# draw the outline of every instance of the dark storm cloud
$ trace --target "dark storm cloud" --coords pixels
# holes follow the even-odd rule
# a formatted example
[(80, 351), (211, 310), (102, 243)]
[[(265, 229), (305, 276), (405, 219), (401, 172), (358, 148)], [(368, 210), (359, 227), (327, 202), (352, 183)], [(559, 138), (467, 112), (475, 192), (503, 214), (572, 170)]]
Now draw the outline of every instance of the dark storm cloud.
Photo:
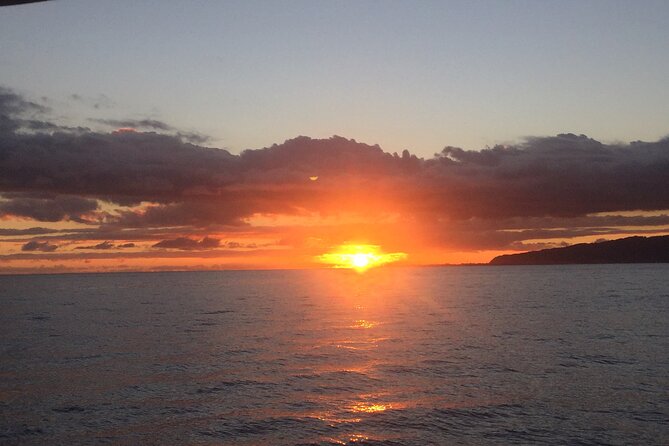
[(669, 138), (651, 143), (638, 142), (627, 145), (606, 145), (582, 135), (563, 134), (555, 137), (532, 138), (516, 146), (501, 146), (476, 152), (469, 152), (449, 147), (427, 164), (442, 192), (448, 192), (452, 198), (444, 208), (452, 215), (463, 217), (481, 216), (494, 218), (518, 216), (576, 216), (603, 211), (667, 209), (669, 202), (669, 193), (661, 185), (669, 182)]
[(98, 208), (97, 200), (73, 196), (39, 197), (28, 195), (14, 193), (3, 196), (7, 201), (0, 201), (0, 217), (10, 216), (17, 217), (28, 218), (39, 221), (48, 222), (54, 222), (64, 220), (82, 221), (84, 214), (94, 211)]
[(140, 210), (121, 211), (118, 215), (110, 216), (105, 223), (111, 226), (132, 227), (199, 226), (210, 226), (214, 224), (218, 224), (235, 226), (246, 225), (242, 218), (258, 212), (271, 213), (291, 213), (295, 210), (286, 204), (283, 195), (274, 200), (272, 199), (278, 195), (270, 192), (253, 192), (235, 194), (223, 193), (205, 198), (199, 197), (190, 197), (179, 202), (153, 206)]
[(58, 247), (57, 245), (46, 242), (34, 241), (30, 241), (21, 246), (21, 250), (28, 252), (36, 251), (45, 252), (51, 252), (55, 251)]
[[(581, 135), (564, 134), (555, 137), (533, 138), (514, 146), (500, 146), (475, 152), (449, 147), (433, 158), (424, 160), (409, 156), (395, 156), (384, 152), (376, 146), (369, 146), (340, 138), (321, 140), (298, 138), (266, 149), (243, 152), (240, 157), (245, 181), (273, 184), (300, 183), (307, 172), (320, 176), (317, 183), (323, 185), (312, 192), (326, 196), (334, 191), (349, 195), (351, 204), (357, 197), (368, 195), (370, 207), (374, 196), (383, 193), (406, 212), (421, 216), (446, 217), (450, 219), (532, 217), (571, 217), (607, 211), (668, 209), (669, 205), (669, 190), (664, 185), (669, 183), (669, 139), (651, 143), (639, 142), (627, 145), (606, 145)], [(295, 206), (317, 206), (308, 200), (313, 194), (296, 195)]]
[(86, 195), (109, 200), (122, 204), (137, 203), (141, 201), (169, 202), (189, 194), (211, 194), (226, 185), (238, 181), (236, 158), (223, 150), (203, 148), (184, 143), (176, 137), (146, 133), (117, 133), (109, 134), (91, 133), (83, 134), (55, 133), (31, 135), (16, 134), (0, 135), (0, 169), (4, 173), (0, 178), (0, 191), (48, 191), (53, 193)]
[(402, 158), (385, 152), (377, 145), (369, 145), (337, 136), (326, 139), (313, 139), (301, 136), (267, 148), (244, 151), (239, 157), (241, 166), (247, 174), (247, 178), (262, 182), (303, 181), (313, 175), (325, 179), (332, 177), (379, 175), (383, 176), (411, 172), (413, 167), (418, 167), (419, 160), (415, 157)]
[[(116, 212), (96, 211), (106, 227), (119, 231), (125, 228), (205, 228), (215, 225), (245, 225), (245, 219), (257, 214), (281, 214), (354, 212), (369, 216), (391, 212), (413, 219), (436, 234), (443, 227), (454, 228), (453, 235), (471, 246), (507, 246), (529, 236), (548, 237), (550, 228), (564, 228), (565, 234), (592, 233), (594, 225), (604, 230), (629, 223), (635, 225), (666, 224), (666, 217), (613, 217), (592, 217), (587, 214), (604, 212), (669, 209), (669, 139), (628, 144), (604, 144), (582, 135), (564, 134), (552, 137), (530, 138), (518, 144), (471, 151), (450, 147), (428, 159), (417, 158), (405, 150), (401, 155), (386, 153), (380, 147), (338, 137), (317, 140), (301, 136), (260, 150), (247, 150), (236, 156), (224, 150), (190, 144), (179, 134), (160, 134), (153, 131), (177, 132), (170, 125), (154, 120), (105, 120), (104, 125), (147, 129), (153, 132), (114, 132), (72, 131), (48, 127), (47, 109), (3, 88), (0, 95), (0, 192), (8, 201), (0, 202), (0, 214), (50, 221), (80, 218), (97, 209), (96, 199), (120, 205)], [(194, 240), (175, 242), (164, 236), (166, 242), (192, 248)], [(52, 193), (55, 198), (35, 198), (36, 194)], [(511, 234), (513, 228), (536, 232)], [(126, 207), (146, 203), (141, 207)]]
[(57, 233), (60, 232), (57, 230), (39, 227), (31, 227), (33, 228), (21, 229), (12, 229), (0, 228), (0, 236), (10, 236), (33, 235), (37, 235)]
[(178, 237), (180, 238), (163, 240), (153, 245), (154, 248), (176, 249), (183, 250), (199, 250), (214, 249), (220, 246), (220, 240), (212, 238), (206, 237), (198, 241), (198, 240), (185, 237)]

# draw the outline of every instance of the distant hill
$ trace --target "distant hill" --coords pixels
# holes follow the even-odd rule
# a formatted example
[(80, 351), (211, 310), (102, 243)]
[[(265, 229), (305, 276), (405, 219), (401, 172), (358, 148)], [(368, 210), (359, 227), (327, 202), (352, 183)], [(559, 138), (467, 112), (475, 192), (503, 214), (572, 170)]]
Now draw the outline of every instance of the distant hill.
[(498, 256), (491, 260), (490, 265), (535, 265), (558, 264), (589, 264), (622, 263), (669, 263), (669, 236), (642, 237), (636, 236), (616, 240), (593, 243), (583, 243), (561, 248), (547, 249), (516, 254)]

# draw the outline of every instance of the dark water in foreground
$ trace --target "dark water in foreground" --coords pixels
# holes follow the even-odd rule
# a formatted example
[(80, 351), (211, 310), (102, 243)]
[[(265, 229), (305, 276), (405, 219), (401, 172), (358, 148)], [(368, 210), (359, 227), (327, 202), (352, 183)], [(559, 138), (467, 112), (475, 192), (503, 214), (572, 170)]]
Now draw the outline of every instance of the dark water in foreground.
[(0, 277), (0, 444), (50, 444), (196, 445), (363, 444), (377, 445), (482, 444), (669, 445), (669, 265), (601, 265), (593, 266), (484, 267), (381, 269), (361, 275), (343, 270), (309, 271), (171, 273)]

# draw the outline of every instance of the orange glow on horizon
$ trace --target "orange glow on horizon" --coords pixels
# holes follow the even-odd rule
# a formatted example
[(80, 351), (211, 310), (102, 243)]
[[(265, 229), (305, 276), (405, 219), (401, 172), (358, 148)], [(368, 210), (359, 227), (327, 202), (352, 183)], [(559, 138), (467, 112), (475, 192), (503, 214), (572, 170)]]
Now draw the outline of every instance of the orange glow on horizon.
[(392, 263), (406, 259), (407, 254), (402, 252), (392, 253), (383, 253), (378, 245), (356, 244), (343, 244), (333, 251), (316, 257), (316, 260), (322, 263), (330, 265), (335, 268), (339, 268), (354, 269), (359, 272), (363, 272), (370, 268)]

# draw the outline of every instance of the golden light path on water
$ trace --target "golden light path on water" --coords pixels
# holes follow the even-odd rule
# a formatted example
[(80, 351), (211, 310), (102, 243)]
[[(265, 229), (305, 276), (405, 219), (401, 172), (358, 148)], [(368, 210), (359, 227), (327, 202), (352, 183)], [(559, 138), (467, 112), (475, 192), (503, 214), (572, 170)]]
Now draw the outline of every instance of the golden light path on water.
[[(327, 302), (330, 310), (319, 323), (322, 337), (314, 349), (319, 354), (330, 351), (337, 360), (312, 369), (311, 373), (331, 378), (339, 389), (350, 386), (350, 390), (340, 390), (334, 394), (315, 397), (312, 402), (322, 407), (306, 415), (323, 421), (329, 426), (342, 431), (340, 436), (323, 438), (325, 442), (348, 445), (375, 441), (393, 441), (393, 436), (369, 428), (369, 423), (385, 414), (432, 403), (425, 400), (427, 396), (413, 393), (423, 388), (422, 381), (411, 375), (399, 382), (395, 377), (389, 379), (387, 369), (409, 365), (413, 360), (411, 341), (414, 335), (424, 327), (420, 317), (407, 319), (409, 306), (419, 305), (429, 312), (438, 310), (423, 298), (418, 303), (413, 297), (414, 277), (403, 268), (371, 268), (406, 257), (403, 253), (383, 254), (377, 245), (346, 245), (321, 258), (336, 260), (335, 268), (348, 268), (337, 271), (322, 271), (313, 274), (321, 277), (322, 295), (334, 297)], [(369, 254), (370, 264), (357, 264), (358, 254)], [(405, 358), (400, 364), (395, 361)]]
[(359, 272), (363, 272), (371, 268), (400, 261), (407, 258), (407, 254), (402, 252), (388, 253), (384, 253), (378, 245), (364, 244), (344, 244), (339, 246), (331, 252), (317, 256), (316, 260), (321, 263), (331, 265), (335, 268), (340, 268), (353, 269)]

